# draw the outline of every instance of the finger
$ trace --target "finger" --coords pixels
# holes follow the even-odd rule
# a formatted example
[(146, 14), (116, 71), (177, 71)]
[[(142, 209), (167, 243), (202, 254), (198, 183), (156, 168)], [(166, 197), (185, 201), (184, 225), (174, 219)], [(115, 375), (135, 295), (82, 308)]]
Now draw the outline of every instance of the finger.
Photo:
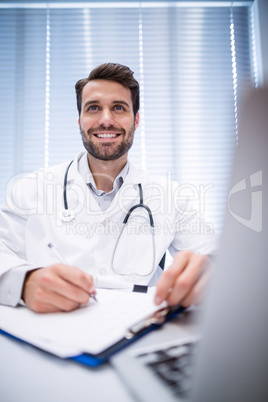
[(46, 303), (44, 303), (46, 308), (46, 312), (65, 312), (72, 311), (80, 307), (81, 303), (77, 302), (65, 297), (58, 294), (47, 294), (46, 297)]
[(54, 267), (54, 271), (57, 272), (60, 277), (64, 280), (80, 288), (89, 293), (94, 291), (94, 284), (92, 276), (86, 273), (80, 269), (74, 266), (68, 266), (61, 264), (56, 264), (52, 267)]
[(32, 310), (39, 313), (44, 313), (62, 311), (70, 311), (80, 306), (80, 303), (75, 302), (60, 295), (56, 293), (46, 290), (39, 286), (31, 292), (27, 293), (27, 297), (25, 301), (26, 305)]
[(158, 282), (156, 290), (155, 298), (155, 302), (158, 306), (163, 300), (166, 300), (169, 294), (171, 288), (173, 288), (178, 277), (184, 269), (188, 262), (190, 257), (191, 253), (183, 251), (176, 254), (173, 261), (172, 265), (165, 271), (163, 273)]
[(28, 302), (27, 307), (37, 313), (50, 313), (59, 312), (62, 310), (60, 310), (55, 306), (45, 303), (40, 302), (40, 303), (35, 302), (34, 304), (29, 303)]
[(202, 303), (205, 296), (205, 291), (207, 287), (211, 274), (211, 269), (208, 267), (206, 267), (202, 275), (192, 288), (188, 293), (185, 298), (181, 301), (181, 305), (185, 307), (188, 307), (193, 304), (197, 305), (198, 304)]
[(73, 302), (64, 298), (59, 298), (61, 297), (57, 295), (57, 296), (50, 299), (46, 297), (47, 302), (41, 301), (39, 301), (36, 299), (31, 303), (28, 304), (28, 307), (32, 310), (38, 313), (48, 313), (61, 312), (65, 312), (74, 310), (79, 307), (80, 307), (80, 304), (78, 303)]
[[(59, 276), (57, 269), (54, 271), (46, 270), (41, 274), (39, 284), (40, 288), (39, 293), (42, 293), (38, 296), (51, 303), (51, 296), (53, 299), (58, 295), (60, 300), (69, 300), (76, 303), (81, 304), (86, 304), (89, 300), (89, 292), (81, 288)], [(63, 304), (59, 304), (60, 309)], [(74, 267), (69, 267), (66, 269), (72, 268), (76, 268)]]
[[(24, 294), (25, 296), (25, 302), (28, 307), (36, 311), (47, 311), (51, 311), (51, 308), (40, 307), (40, 304), (44, 304), (47, 303), (56, 307), (56, 310), (65, 311), (71, 310), (82, 304), (86, 304), (89, 300), (89, 293), (65, 280), (64, 280), (59, 276), (58, 271), (59, 267), (51, 266), (36, 271), (31, 274), (26, 281)], [(71, 267), (67, 267), (68, 270)]]
[(200, 278), (203, 274), (203, 268), (206, 261), (208, 257), (195, 254), (192, 254), (187, 264), (184, 269), (181, 273), (176, 279), (172, 289), (170, 290), (166, 299), (169, 305), (183, 304), (181, 303), (189, 294), (189, 299), (191, 299), (195, 296), (193, 294), (191, 298), (191, 292), (195, 293), (194, 292), (195, 286)]

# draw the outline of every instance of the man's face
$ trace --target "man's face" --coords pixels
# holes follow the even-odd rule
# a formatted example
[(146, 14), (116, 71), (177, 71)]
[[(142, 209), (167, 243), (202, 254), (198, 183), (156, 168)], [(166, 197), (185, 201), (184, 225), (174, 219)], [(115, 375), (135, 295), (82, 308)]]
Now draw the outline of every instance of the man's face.
[(126, 154), (132, 145), (134, 133), (139, 124), (139, 114), (134, 118), (133, 106), (131, 96), (131, 90), (114, 81), (104, 80), (99, 79), (90, 81), (83, 89), (82, 95), (81, 114), (79, 120), (80, 129), (84, 146), (90, 155), (101, 160), (115, 160)]

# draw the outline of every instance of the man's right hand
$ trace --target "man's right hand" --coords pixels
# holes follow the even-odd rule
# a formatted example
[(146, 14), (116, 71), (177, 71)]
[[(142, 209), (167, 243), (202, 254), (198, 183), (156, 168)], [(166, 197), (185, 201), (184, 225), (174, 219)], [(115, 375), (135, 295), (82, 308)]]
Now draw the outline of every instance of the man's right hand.
[(53, 264), (53, 265), (35, 270), (28, 273), (24, 283), (22, 297), (27, 307), (36, 312), (42, 313), (51, 312), (70, 311), (78, 308), (81, 304), (85, 304), (89, 301), (90, 293), (95, 293), (93, 280), (92, 276), (86, 273), (74, 266), (69, 266), (62, 264)]

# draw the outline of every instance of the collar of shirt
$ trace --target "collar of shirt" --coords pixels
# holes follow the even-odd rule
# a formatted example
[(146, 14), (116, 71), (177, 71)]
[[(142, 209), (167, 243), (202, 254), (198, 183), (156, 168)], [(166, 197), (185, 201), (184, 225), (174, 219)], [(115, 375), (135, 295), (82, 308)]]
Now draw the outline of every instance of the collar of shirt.
[(126, 164), (124, 167), (115, 179), (113, 185), (113, 189), (108, 193), (106, 193), (102, 190), (98, 190), (96, 186), (95, 181), (88, 165), (87, 152), (85, 152), (81, 158), (78, 163), (78, 170), (81, 175), (90, 189), (91, 189), (94, 194), (100, 197), (101, 196), (108, 195), (114, 193), (114, 196), (115, 195), (122, 185), (129, 171), (129, 164), (128, 160)]

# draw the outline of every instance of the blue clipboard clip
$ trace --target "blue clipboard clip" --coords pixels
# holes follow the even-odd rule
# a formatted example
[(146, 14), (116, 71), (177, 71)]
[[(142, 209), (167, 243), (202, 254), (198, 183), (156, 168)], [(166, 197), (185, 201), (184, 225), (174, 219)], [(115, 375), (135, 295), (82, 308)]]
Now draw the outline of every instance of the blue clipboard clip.
[(178, 312), (181, 312), (185, 310), (185, 308), (181, 306), (167, 306), (169, 307), (165, 307), (158, 310), (146, 319), (140, 321), (129, 328), (125, 336), (126, 339), (131, 339), (138, 335), (144, 331), (152, 326), (160, 326), (166, 321), (169, 316), (170, 319), (173, 314), (174, 313), (178, 314)]

